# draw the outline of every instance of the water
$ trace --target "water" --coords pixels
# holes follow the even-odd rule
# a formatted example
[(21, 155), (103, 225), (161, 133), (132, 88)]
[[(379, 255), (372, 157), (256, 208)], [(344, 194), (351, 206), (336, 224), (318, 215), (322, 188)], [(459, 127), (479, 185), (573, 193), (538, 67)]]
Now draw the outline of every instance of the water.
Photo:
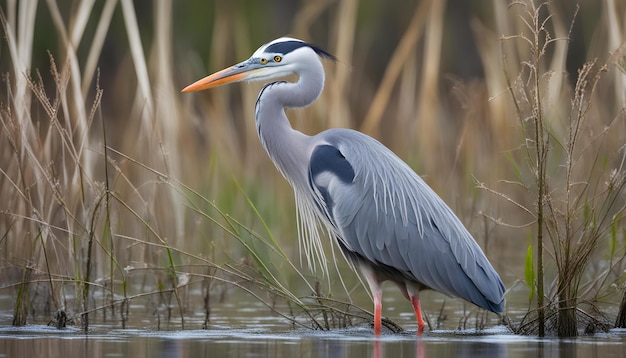
[[(231, 293), (225, 301), (212, 306), (209, 329), (200, 329), (204, 323), (204, 314), (202, 309), (188, 309), (184, 330), (174, 311), (172, 319), (168, 321), (164, 310), (134, 299), (126, 323), (127, 329), (122, 329), (119, 317), (108, 317), (106, 322), (101, 314), (92, 315), (89, 333), (85, 335), (79, 327), (70, 325), (61, 330), (44, 325), (50, 316), (29, 317), (29, 325), (19, 328), (11, 327), (13, 299), (10, 295), (0, 296), (0, 357), (191, 357), (442, 357), (623, 357), (626, 344), (626, 329), (566, 340), (544, 339), (514, 335), (505, 327), (499, 325), (495, 315), (486, 316), (486, 330), (473, 330), (472, 322), (476, 319), (471, 315), (465, 330), (455, 330), (465, 313), (462, 301), (447, 299), (441, 295), (426, 290), (423, 295), (425, 311), (433, 323), (441, 307), (447, 318), (439, 329), (427, 330), (420, 338), (415, 335), (416, 325), (410, 305), (391, 287), (384, 297), (384, 314), (406, 329), (404, 333), (394, 334), (385, 330), (380, 338), (375, 338), (370, 324), (367, 320), (349, 328), (318, 331), (294, 327), (289, 320), (272, 312), (263, 304), (244, 295)], [(511, 307), (524, 307), (523, 301), (511, 303)], [(509, 316), (522, 315), (524, 311), (515, 312), (508, 310)], [(191, 297), (201, 297), (200, 292), (192, 292)], [(368, 308), (367, 300), (360, 305)]]
[(387, 334), (378, 339), (372, 336), (371, 329), (355, 328), (325, 332), (296, 330), (277, 332), (261, 329), (222, 329), (177, 331), (119, 330), (96, 326), (88, 336), (75, 328), (60, 330), (45, 326), (29, 326), (21, 328), (5, 327), (0, 329), (0, 357), (175, 357), (524, 357), (623, 357), (626, 340), (626, 331), (616, 330), (606, 334), (569, 340), (541, 339), (512, 335), (502, 327), (496, 327), (482, 332), (478, 335), (473, 332), (433, 331), (425, 333), (422, 337), (416, 337), (413, 332), (398, 334)]

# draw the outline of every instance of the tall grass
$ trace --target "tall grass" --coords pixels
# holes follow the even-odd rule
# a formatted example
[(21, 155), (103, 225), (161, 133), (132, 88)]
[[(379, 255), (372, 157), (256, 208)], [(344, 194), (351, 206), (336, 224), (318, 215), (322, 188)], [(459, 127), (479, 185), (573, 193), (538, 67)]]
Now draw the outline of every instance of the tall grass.
[[(597, 318), (595, 304), (600, 297), (604, 284), (613, 280), (622, 281), (622, 276), (613, 274), (625, 264), (620, 260), (614, 261), (617, 227), (625, 211), (623, 194), (626, 183), (624, 172), (624, 162), (626, 155), (623, 138), (624, 128), (623, 99), (618, 99), (616, 109), (594, 104), (601, 101), (597, 94), (610, 67), (615, 71), (615, 59), (623, 56), (620, 48), (600, 66), (596, 58), (584, 63), (572, 79), (573, 87), (569, 87), (560, 58), (570, 37), (551, 4), (531, 1), (512, 2), (511, 11), (518, 14), (519, 28), (515, 35), (502, 37), (506, 79), (524, 143), (512, 156), (517, 178), (510, 182), (526, 189), (535, 199), (533, 203), (519, 202), (515, 203), (530, 215), (536, 239), (534, 251), (530, 246), (528, 253), (536, 252), (535, 271), (527, 276), (537, 281), (528, 283), (536, 294), (537, 309), (529, 312), (518, 328), (520, 332), (532, 332), (544, 337), (547, 331), (560, 337), (577, 336), (580, 323), (587, 325), (586, 329), (606, 328), (606, 321)], [(591, 271), (589, 264), (600, 257), (594, 255), (606, 242), (610, 243), (609, 260), (596, 263)], [(517, 74), (511, 72), (506, 65), (510, 60), (522, 64)], [(516, 42), (517, 48), (511, 51), (506, 42)], [(553, 272), (545, 272), (550, 267)]]
[[(306, 270), (299, 259), (292, 191), (262, 150), (252, 122), (259, 84), (226, 87), (194, 96), (178, 94), (178, 90), (198, 77), (246, 58), (259, 44), (287, 33), (316, 43), (337, 55), (340, 62), (327, 65), (327, 88), (314, 106), (288, 113), (295, 128), (311, 134), (333, 126), (357, 127), (385, 143), (424, 176), (469, 227), (511, 289), (509, 303), (523, 290), (525, 253), (532, 245), (533, 268), (528, 272), (534, 298), (540, 309), (507, 306), (513, 326), (521, 332), (535, 332), (539, 321), (553, 322), (552, 317), (598, 317), (591, 308), (612, 302), (624, 293), (623, 144), (626, 140), (623, 115), (623, 58), (620, 33), (620, 3), (603, 2), (605, 22), (598, 22), (596, 47), (585, 48), (589, 62), (576, 74), (566, 73), (571, 21), (563, 15), (572, 9), (533, 2), (511, 5), (495, 0), (489, 10), (473, 9), (470, 25), (484, 75), (471, 79), (448, 75), (446, 65), (465, 55), (449, 43), (450, 3), (429, 0), (388, 10), (384, 4), (350, 1), (305, 3), (276, 22), (259, 2), (175, 3), (167, 0), (145, 5), (126, 0), (99, 2), (3, 2), (1, 16), (4, 36), (0, 56), (6, 93), (0, 97), (0, 290), (14, 296), (13, 323), (48, 322), (52, 316), (59, 327), (71, 321), (87, 329), (94, 320), (129, 326), (139, 302), (160, 329), (175, 321), (179, 327), (210, 326), (214, 306), (242, 291), (295, 326), (322, 329), (364, 323), (372, 318), (361, 298), (368, 294), (351, 272), (330, 241), (324, 244), (332, 269), (328, 276)], [(455, 325), (484, 327), (484, 316), (458, 302), (446, 300), (444, 304), (424, 302), (425, 310), (436, 326), (461, 310), (462, 318), (447, 320)], [(205, 313), (202, 324), (190, 319), (197, 310)], [(543, 244), (524, 239), (544, 232)], [(392, 320), (384, 321), (391, 330), (400, 329)], [(545, 319), (535, 319), (545, 309)]]
[[(2, 175), (0, 183), (3, 198), (7, 198), (2, 209), (3, 251), (4, 290), (15, 290), (14, 325), (51, 320), (59, 327), (65, 326), (67, 316), (87, 330), (92, 317), (120, 322), (127, 326), (130, 301), (149, 300), (160, 329), (162, 320), (177, 319), (184, 330), (186, 318), (196, 306), (189, 306), (189, 288), (208, 281), (213, 282), (204, 293), (205, 312), (210, 312), (210, 291), (226, 286), (238, 287), (296, 325), (324, 329), (369, 319), (368, 312), (325, 293), (327, 289), (303, 273), (283, 250), (251, 199), (233, 178), (234, 160), (213, 155), (204, 173), (203, 138), (194, 138), (193, 126), (179, 126), (192, 111), (190, 102), (182, 111), (172, 54), (172, 2), (159, 2), (154, 9), (154, 41), (150, 55), (146, 56), (133, 2), (125, 1), (104, 3), (93, 38), (86, 28), (86, 21), (97, 9), (88, 1), (68, 10), (70, 20), (66, 23), (57, 2), (51, 1), (38, 10), (36, 4), (23, 2), (1, 14), (11, 60), (6, 79), (7, 95), (2, 107)], [(95, 69), (94, 60), (101, 56), (115, 10), (120, 14), (129, 45), (133, 81), (126, 90), (129, 123), (114, 122), (101, 107), (103, 98), (116, 96), (101, 86), (101, 80), (112, 76)], [(50, 12), (62, 54), (57, 58), (49, 53), (49, 75), (29, 68), (37, 10)], [(201, 189), (211, 193), (215, 200), (181, 183), (185, 168), (197, 176), (207, 175), (212, 187)], [(77, 55), (81, 43), (90, 43), (83, 72)], [(305, 286), (307, 294), (296, 295), (286, 286), (298, 276), (296, 287)], [(223, 137), (238, 146), (238, 136), (225, 130), (214, 138)], [(260, 225), (267, 237), (256, 233), (252, 227)], [(195, 253), (214, 251), (211, 259)], [(140, 134), (122, 136), (128, 129)], [(237, 171), (244, 173), (250, 169), (242, 165)], [(22, 27), (16, 35), (16, 22)], [(232, 117), (227, 107), (222, 111)], [(389, 328), (399, 328), (388, 321)]]

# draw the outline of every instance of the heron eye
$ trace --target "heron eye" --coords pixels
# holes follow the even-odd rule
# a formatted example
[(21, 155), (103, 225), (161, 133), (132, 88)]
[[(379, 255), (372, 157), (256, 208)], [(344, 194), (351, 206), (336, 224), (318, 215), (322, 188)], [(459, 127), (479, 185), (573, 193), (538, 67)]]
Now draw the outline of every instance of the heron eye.
[(282, 58), (281, 56), (277, 55), (275, 56), (274, 57), (274, 62), (281, 62)]
[(265, 64), (267, 63), (267, 59), (265, 58), (261, 58), (260, 61), (261, 64)]

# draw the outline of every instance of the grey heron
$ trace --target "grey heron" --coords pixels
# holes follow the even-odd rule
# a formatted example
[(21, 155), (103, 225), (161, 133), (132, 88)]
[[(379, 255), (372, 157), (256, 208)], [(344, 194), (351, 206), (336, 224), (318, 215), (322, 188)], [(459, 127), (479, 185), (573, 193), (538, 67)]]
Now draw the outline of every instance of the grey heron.
[(260, 90), (255, 109), (256, 128), (262, 145), (277, 168), (293, 188), (296, 201), (299, 239), (308, 250), (308, 255), (324, 259), (320, 244), (320, 231), (334, 237), (345, 256), (362, 272), (370, 288), (374, 302), (374, 331), (377, 336), (381, 333), (382, 281), (393, 281), (413, 306), (420, 335), (425, 327), (419, 300), (419, 290), (432, 289), (447, 295), (464, 299), (484, 309), (497, 313), (503, 313), (505, 288), (499, 276), (469, 232), (442, 199), (402, 160), (376, 139), (354, 130), (339, 128), (329, 129), (310, 137), (292, 128), (284, 110), (308, 106), (318, 98), (324, 87), (325, 75), (322, 59), (335, 60), (334, 56), (314, 45), (294, 38), (282, 37), (261, 46), (249, 59), (208, 76), (184, 88), (182, 92), (198, 91), (233, 82), (276, 79), (292, 74), (298, 74), (297, 82), (277, 81), (268, 83)]

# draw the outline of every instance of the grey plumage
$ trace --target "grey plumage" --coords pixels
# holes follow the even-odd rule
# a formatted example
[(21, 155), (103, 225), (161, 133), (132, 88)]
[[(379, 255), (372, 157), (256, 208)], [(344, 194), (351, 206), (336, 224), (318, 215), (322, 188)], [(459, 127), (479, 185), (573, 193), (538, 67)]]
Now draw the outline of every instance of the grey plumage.
[[(339, 238), (352, 257), (370, 262), (373, 266), (380, 265), (394, 268), (404, 280), (416, 281), (420, 284), (451, 296), (460, 297), (492, 312), (502, 312), (504, 287), (499, 277), (470, 234), (449, 208), (413, 170), (379, 142), (359, 132), (343, 129), (331, 129), (317, 135), (315, 140), (338, 149), (355, 172), (353, 183), (348, 184), (341, 180), (313, 180), (314, 185), (320, 190), (326, 191), (332, 203), (330, 220), (340, 233)], [(328, 166), (327, 173), (333, 173), (333, 167)], [(311, 166), (324, 164), (311, 162)], [(335, 173), (328, 176), (340, 178)]]
[(293, 187), (298, 213), (298, 231), (301, 244), (311, 266), (316, 260), (324, 266), (325, 258), (321, 245), (319, 228), (337, 240), (345, 255), (362, 269), (373, 293), (375, 302), (375, 332), (380, 333), (381, 281), (393, 280), (413, 304), (421, 332), (423, 325), (418, 295), (420, 289), (430, 288), (451, 296), (460, 297), (490, 311), (501, 313), (504, 308), (504, 284), (470, 234), (451, 210), (423, 180), (404, 162), (378, 141), (362, 133), (348, 129), (330, 129), (311, 137), (292, 128), (283, 109), (305, 107), (316, 100), (324, 87), (324, 71), (320, 58), (334, 59), (330, 54), (306, 42), (289, 38), (280, 38), (262, 46), (248, 60), (207, 77), (187, 87), (182, 91), (196, 91), (231, 82), (253, 80), (267, 80), (295, 73), (300, 77), (295, 83), (282, 81), (269, 83), (259, 93), (255, 111), (256, 125), (261, 143), (278, 169)]

